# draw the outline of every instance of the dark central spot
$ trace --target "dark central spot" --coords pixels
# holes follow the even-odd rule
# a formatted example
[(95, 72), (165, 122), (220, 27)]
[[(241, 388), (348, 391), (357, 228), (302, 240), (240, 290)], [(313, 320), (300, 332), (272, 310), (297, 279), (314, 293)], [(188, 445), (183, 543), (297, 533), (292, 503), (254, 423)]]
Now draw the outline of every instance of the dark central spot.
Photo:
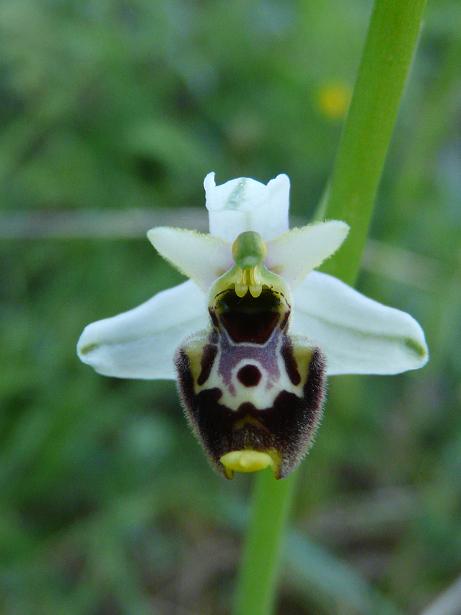
[(249, 364), (244, 366), (238, 371), (237, 376), (238, 380), (246, 387), (251, 387), (256, 386), (259, 382), (261, 378), (261, 373), (259, 369), (255, 365)]

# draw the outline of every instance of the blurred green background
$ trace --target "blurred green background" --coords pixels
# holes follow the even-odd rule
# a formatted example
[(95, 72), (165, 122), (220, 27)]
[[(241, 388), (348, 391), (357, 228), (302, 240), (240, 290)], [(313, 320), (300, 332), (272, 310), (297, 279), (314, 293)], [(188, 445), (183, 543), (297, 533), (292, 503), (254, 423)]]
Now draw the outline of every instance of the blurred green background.
[[(205, 228), (203, 176), (214, 169), (219, 183), (244, 174), (265, 181), (284, 171), (292, 180), (292, 215), (298, 221), (307, 221), (314, 213), (331, 171), (347, 100), (364, 40), (372, 2), (364, 0), (233, 1), (213, 0), (4, 0), (0, 5), (0, 265), (1, 269), (0, 482), (0, 614), (10, 615), (228, 615), (252, 480), (244, 475), (229, 483), (214, 475), (185, 424), (173, 383), (125, 381), (100, 377), (75, 358), (75, 342), (86, 323), (130, 308), (181, 279), (152, 249), (143, 233), (156, 223)], [(461, 342), (460, 321), (461, 299), (461, 139), (461, 16), (459, 0), (429, 2), (423, 33), (386, 166), (359, 288), (371, 297), (411, 312), (424, 326), (433, 357), (425, 370), (394, 377), (340, 377), (331, 380), (326, 415), (315, 446), (302, 466), (292, 528), (284, 557), (279, 613), (289, 615), (327, 614), (421, 613), (461, 576)]]

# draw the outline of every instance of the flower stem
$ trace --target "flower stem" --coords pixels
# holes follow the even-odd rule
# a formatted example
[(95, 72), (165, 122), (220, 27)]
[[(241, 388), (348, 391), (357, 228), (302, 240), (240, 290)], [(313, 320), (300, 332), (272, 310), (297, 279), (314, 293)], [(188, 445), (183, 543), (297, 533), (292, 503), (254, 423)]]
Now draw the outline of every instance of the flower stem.
[(256, 478), (247, 539), (241, 563), (241, 575), (237, 590), (234, 614), (239, 615), (266, 615), (272, 612), (279, 561), (284, 529), (286, 525), (297, 473), (294, 473), (284, 480), (275, 481), (271, 470), (266, 470), (258, 474)]
[(327, 200), (325, 213), (328, 218), (334, 218), (348, 222), (351, 228), (349, 237), (341, 249), (340, 256), (327, 263), (324, 270), (349, 283), (353, 283), (357, 276), (371, 218), (376, 194), (396, 119), (403, 90), (417, 44), (426, 0), (376, 0), (348, 115), (340, 141)]
[[(342, 248), (338, 257), (332, 259), (324, 269), (348, 283), (354, 283), (358, 273), (377, 191), (404, 87), (418, 40), (425, 0), (376, 0), (371, 19), (349, 113), (344, 126), (326, 202), (325, 217), (347, 221), (351, 227), (349, 237)], [(282, 541), (294, 488), (294, 476), (277, 482), (267, 470), (257, 476), (248, 534), (238, 581), (234, 615), (271, 615), (275, 601), (277, 572)]]

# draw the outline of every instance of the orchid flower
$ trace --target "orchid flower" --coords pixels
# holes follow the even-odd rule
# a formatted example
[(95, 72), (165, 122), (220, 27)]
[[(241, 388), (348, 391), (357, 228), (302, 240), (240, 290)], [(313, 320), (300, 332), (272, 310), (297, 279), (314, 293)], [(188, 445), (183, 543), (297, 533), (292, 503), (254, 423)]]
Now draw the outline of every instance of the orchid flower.
[(190, 280), (162, 292), (130, 311), (87, 325), (78, 341), (78, 357), (102, 375), (124, 378), (176, 379), (185, 414), (213, 467), (230, 479), (235, 471), (250, 472), (271, 466), (277, 479), (285, 476), (298, 465), (310, 446), (321, 419), (327, 374), (395, 374), (420, 367), (427, 362), (428, 352), (422, 328), (409, 314), (373, 301), (330, 275), (312, 271), (339, 248), (350, 229), (344, 222), (331, 220), (288, 230), (289, 178), (282, 173), (266, 185), (249, 178), (237, 178), (217, 187), (213, 172), (204, 181), (211, 234), (166, 227), (152, 228), (146, 235), (160, 254)]

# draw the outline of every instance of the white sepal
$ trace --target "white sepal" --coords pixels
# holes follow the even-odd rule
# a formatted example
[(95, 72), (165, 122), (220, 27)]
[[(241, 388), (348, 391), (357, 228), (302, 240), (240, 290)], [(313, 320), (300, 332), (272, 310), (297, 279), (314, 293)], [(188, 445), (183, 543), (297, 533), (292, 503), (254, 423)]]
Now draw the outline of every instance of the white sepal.
[(294, 308), (291, 329), (292, 333), (307, 336), (326, 356), (328, 374), (395, 374), (421, 367), (428, 361), (428, 350), (422, 329), (418, 323), (409, 314), (379, 303), (366, 297), (332, 276), (313, 271), (294, 292)]
[(282, 174), (269, 181), (267, 185), (249, 178), (237, 178), (218, 186), (215, 182), (215, 173), (209, 173), (204, 179), (204, 186), (206, 194), (206, 206), (209, 212), (210, 233), (232, 243), (239, 234), (245, 231), (256, 231), (266, 240), (272, 239), (289, 229), (288, 218), (290, 182), (288, 177)]
[(91, 366), (100, 374), (121, 378), (152, 379), (175, 379), (174, 354), (183, 339), (200, 329), (207, 327), (208, 319), (206, 296), (191, 280), (170, 289), (160, 292), (146, 302), (133, 309), (113, 317), (97, 321), (85, 327), (77, 345), (77, 354), (82, 361)]
[(218, 237), (190, 230), (168, 227), (156, 227), (149, 230), (147, 235), (151, 243), (162, 256), (183, 274), (190, 278), (206, 292), (214, 281), (233, 265), (231, 246)]
[(270, 269), (280, 275), (294, 288), (302, 282), (308, 273), (318, 266), (341, 246), (349, 231), (349, 226), (341, 221), (332, 220), (312, 224), (299, 228), (294, 228), (272, 241), (268, 242), (268, 251), (267, 264)]

